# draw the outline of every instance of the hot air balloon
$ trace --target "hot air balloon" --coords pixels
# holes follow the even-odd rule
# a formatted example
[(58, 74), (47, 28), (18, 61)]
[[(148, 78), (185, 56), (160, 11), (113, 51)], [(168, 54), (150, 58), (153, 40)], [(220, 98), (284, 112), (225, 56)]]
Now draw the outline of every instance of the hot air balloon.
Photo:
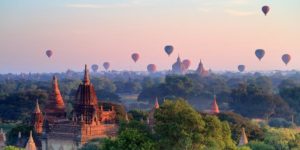
[(284, 54), (283, 56), (282, 54), (282, 60), (286, 65), (290, 62), (291, 58), (292, 57), (288, 54)]
[(182, 62), (185, 69), (186, 69), (187, 71), (190, 66), (191, 65), (191, 61), (188, 59), (184, 59), (186, 60), (182, 60), (184, 61)]
[(110, 63), (109, 62), (105, 62), (104, 61), (103, 66), (105, 69), (106, 70), (108, 70), (110, 66)]
[(172, 45), (167, 45), (167, 47), (166, 45), (164, 49), (166, 53), (170, 56), (172, 54), (173, 50), (174, 49)]
[(264, 6), (263, 5), (262, 10), (265, 15), (265, 17), (268, 13), (270, 9), (270, 7), (268, 6)]
[(46, 55), (50, 58), (53, 54), (52, 50), (47, 50), (46, 53)]
[(137, 62), (140, 56), (138, 53), (133, 53), (131, 56), (135, 63), (136, 62)]
[(91, 67), (93, 71), (93, 72), (97, 72), (97, 71), (99, 67), (97, 64), (93, 64)]
[(245, 69), (246, 68), (245, 65), (238, 65), (238, 70), (241, 72), (243, 72)]
[(147, 69), (149, 73), (153, 73), (156, 72), (156, 68), (157, 69), (155, 64), (149, 64), (147, 67)]
[(264, 56), (265, 54), (265, 51), (262, 49), (257, 49), (255, 52), (255, 54), (260, 61)]

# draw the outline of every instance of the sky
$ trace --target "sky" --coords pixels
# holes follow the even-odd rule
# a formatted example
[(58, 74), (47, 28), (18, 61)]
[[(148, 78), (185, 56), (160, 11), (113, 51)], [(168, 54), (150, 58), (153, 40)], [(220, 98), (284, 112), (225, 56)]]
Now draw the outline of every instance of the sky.
[[(260, 70), (289, 70), (293, 69), (300, 70), (300, 0), (25, 0), (0, 0), (0, 73), (43, 72), (62, 72), (68, 69), (79, 71), (83, 70), (84, 65), (100, 64), (100, 70), (103, 70), (102, 63), (106, 61), (110, 62), (112, 70), (146, 70), (146, 66), (151, 63), (157, 65), (158, 70), (169, 70), (179, 54), (182, 59), (190, 59), (192, 64), (190, 69), (195, 69), (201, 59), (206, 69), (219, 70), (230, 70), (237, 71), (238, 64), (245, 64), (247, 71)], [(260, 63), (254, 54), (255, 49), (265, 49), (266, 54)], [(292, 58), (291, 62), (286, 67), (281, 60), (281, 56), (286, 53), (290, 54)], [(171, 56), (165, 55), (164, 45), (174, 45), (174, 51)], [(133, 52), (140, 53), (140, 60), (136, 64), (130, 59)], [(269, 5), (271, 9), (268, 15), (264, 16), (260, 8), (265, 5)], [(50, 59), (46, 57), (45, 52), (48, 48), (55, 52)]]

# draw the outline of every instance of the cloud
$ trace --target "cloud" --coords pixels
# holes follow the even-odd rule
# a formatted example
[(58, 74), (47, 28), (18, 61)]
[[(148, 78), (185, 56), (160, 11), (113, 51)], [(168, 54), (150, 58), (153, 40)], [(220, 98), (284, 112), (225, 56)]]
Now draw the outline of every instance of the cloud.
[(66, 7), (73, 8), (91, 8), (95, 9), (104, 8), (113, 8), (128, 7), (132, 5), (125, 3), (115, 3), (113, 4), (67, 4)]
[(252, 11), (241, 11), (230, 9), (226, 9), (225, 12), (226, 13), (233, 16), (250, 16), (256, 14), (256, 12)]

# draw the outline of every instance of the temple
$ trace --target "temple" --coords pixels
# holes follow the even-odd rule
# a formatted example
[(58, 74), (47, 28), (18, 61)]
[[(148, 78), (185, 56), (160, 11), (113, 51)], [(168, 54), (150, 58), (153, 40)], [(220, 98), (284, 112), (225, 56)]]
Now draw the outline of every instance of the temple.
[[(102, 103), (99, 107), (97, 97), (93, 85), (90, 81), (89, 71), (85, 65), (83, 82), (79, 86), (75, 96), (73, 108), (70, 119), (67, 118), (65, 104), (59, 89), (57, 78), (54, 75), (52, 82), (52, 88), (45, 106), (44, 117), (37, 101), (35, 109), (32, 115), (32, 125), (37, 136), (37, 142), (42, 144), (37, 144), (37, 149), (48, 150), (58, 150), (62, 149), (69, 150), (77, 149), (90, 140), (97, 138), (113, 137), (116, 136), (118, 128), (116, 111), (113, 105), (109, 105), (104, 108)], [(29, 144), (32, 140), (34, 142), (32, 138), (29, 138)]]
[(219, 108), (217, 102), (216, 95), (214, 95), (214, 99), (212, 104), (211, 107), (210, 113), (213, 114), (219, 114), (220, 113)]
[(209, 72), (206, 70), (205, 69), (201, 60), (200, 61), (198, 67), (196, 70), (196, 72), (199, 76), (204, 77), (209, 75)]
[(58, 80), (57, 80), (56, 76), (53, 76), (52, 85), (52, 90), (50, 94), (49, 93), (49, 98), (47, 102), (46, 101), (45, 113), (47, 116), (47, 121), (51, 122), (51, 123), (55, 121), (60, 119), (64, 119), (66, 118), (66, 114), (64, 101), (61, 95), (58, 84)]
[(238, 146), (242, 146), (248, 144), (248, 140), (247, 136), (245, 132), (245, 128), (242, 128), (241, 133), (241, 134)]
[(160, 105), (159, 107), (158, 99), (156, 97), (155, 102), (153, 107), (150, 111), (147, 119), (147, 122), (150, 128), (153, 130), (153, 129), (155, 122), (154, 114), (157, 109), (159, 109)]
[(39, 105), (38, 101), (37, 99), (35, 109), (32, 115), (32, 124), (36, 133), (38, 134), (42, 134), (43, 130), (43, 126), (44, 118)]
[(4, 148), (6, 146), (5, 141), (6, 143), (6, 136), (2, 128), (1, 127), (0, 134), (0, 149)]
[(177, 60), (172, 66), (172, 72), (176, 74), (183, 74), (185, 69), (185, 68), (179, 56), (178, 55)]
[(30, 135), (28, 141), (26, 145), (25, 150), (37, 150), (36, 144), (35, 143), (33, 139), (32, 132), (33, 131), (30, 131)]

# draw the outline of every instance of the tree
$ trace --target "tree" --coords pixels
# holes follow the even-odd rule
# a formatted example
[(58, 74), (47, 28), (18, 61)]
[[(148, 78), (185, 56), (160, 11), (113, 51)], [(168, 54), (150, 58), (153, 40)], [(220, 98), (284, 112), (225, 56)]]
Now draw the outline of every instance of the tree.
[(248, 119), (241, 116), (241, 115), (231, 112), (226, 112), (218, 114), (218, 118), (222, 121), (226, 121), (229, 123), (231, 131), (232, 131), (232, 139), (233, 139), (237, 142), (238, 142), (240, 138), (241, 130), (244, 126), (246, 133), (246, 134), (249, 140), (263, 140), (264, 136), (264, 133), (262, 129), (256, 124), (255, 124)]
[(183, 100), (179, 100), (174, 102), (169, 101), (165, 101), (163, 105), (155, 113), (155, 131), (159, 138), (159, 149), (175, 149), (173, 150), (180, 149), (198, 149), (204, 147), (204, 136), (203, 136), (205, 124), (201, 116), (189, 105)]
[(275, 148), (273, 146), (260, 141), (250, 141), (248, 145), (249, 145), (249, 147), (253, 150), (275, 150)]
[(4, 147), (4, 150), (25, 150), (25, 149), (13, 146), (8, 146)]
[(167, 100), (155, 113), (155, 132), (158, 138), (158, 145), (159, 149), (171, 149), (176, 150), (187, 149), (191, 150), (198, 149), (208, 149), (212, 148), (219, 149), (236, 149), (235, 145), (231, 138), (231, 134), (230, 129), (227, 123), (222, 123), (218, 118), (211, 116), (203, 116), (194, 110), (186, 101), (182, 100), (177, 100), (173, 102)]
[[(300, 141), (298, 136), (295, 131), (291, 130), (293, 129), (281, 128), (267, 128), (267, 131), (265, 137), (264, 142), (275, 147), (275, 149), (286, 150), (296, 149), (300, 149), (299, 143)], [(299, 144), (294, 144), (297, 143)]]
[(119, 131), (119, 136), (115, 139), (108, 139), (104, 140), (101, 150), (118, 150), (120, 149), (125, 150), (155, 150), (155, 143), (153, 139), (152, 139), (150, 135), (150, 131), (147, 126), (138, 121), (132, 121), (128, 124), (122, 124)]
[(230, 128), (227, 122), (222, 122), (215, 116), (208, 115), (203, 117), (205, 122), (205, 129), (204, 136), (206, 137), (205, 140), (205, 147), (209, 149), (221, 149), (232, 150), (236, 149), (234, 142), (231, 137), (231, 133)]

